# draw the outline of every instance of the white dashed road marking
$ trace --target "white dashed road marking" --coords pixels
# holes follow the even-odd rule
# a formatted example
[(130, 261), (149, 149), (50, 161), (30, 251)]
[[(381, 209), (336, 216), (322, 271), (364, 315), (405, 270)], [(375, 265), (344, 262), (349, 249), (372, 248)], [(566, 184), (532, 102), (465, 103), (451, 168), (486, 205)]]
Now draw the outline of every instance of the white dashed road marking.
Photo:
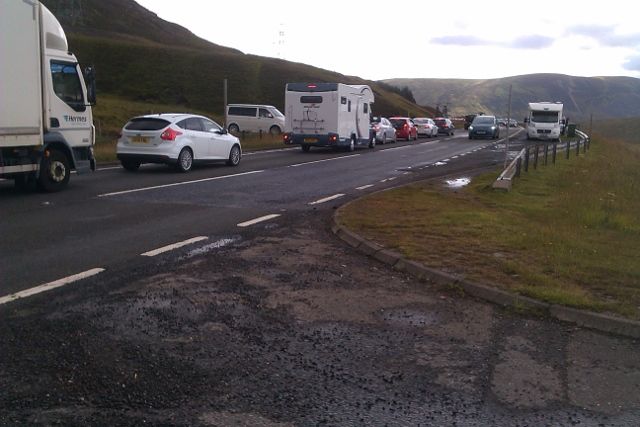
[(360, 187), (356, 187), (356, 190), (362, 190), (373, 187), (375, 185), (371, 184), (368, 184), (370, 185), (365, 185)]
[(258, 218), (237, 224), (238, 227), (247, 227), (258, 223), (276, 218), (282, 215), (278, 214), (270, 214)]
[(150, 251), (141, 254), (141, 256), (153, 257), (158, 255), (181, 247), (208, 239), (208, 237), (204, 236), (200, 236), (190, 239), (169, 245)]
[(98, 195), (98, 197), (108, 197), (112, 196), (145, 191), (176, 186), (186, 185), (191, 184), (204, 182), (224, 179), (247, 175), (255, 174), (264, 172), (264, 170), (256, 170), (258, 171), (253, 171), (229, 175), (215, 177), (183, 182), (154, 186), (122, 191), (102, 194)]
[(39, 286), (2, 297), (0, 297), (0, 305), (22, 298), (24, 298), (44, 292), (90, 277), (105, 271), (105, 268), (95, 268), (90, 270), (70, 276), (45, 284)]
[(349, 155), (332, 158), (314, 161), (306, 162), (301, 163), (288, 166), (289, 167), (298, 167), (306, 165), (319, 163), (331, 161), (340, 160), (359, 156), (362, 154), (352, 154), (354, 155)]
[(321, 199), (317, 200), (313, 202), (310, 202), (309, 205), (315, 205), (327, 202), (333, 200), (337, 199), (344, 196), (344, 194), (337, 194)]

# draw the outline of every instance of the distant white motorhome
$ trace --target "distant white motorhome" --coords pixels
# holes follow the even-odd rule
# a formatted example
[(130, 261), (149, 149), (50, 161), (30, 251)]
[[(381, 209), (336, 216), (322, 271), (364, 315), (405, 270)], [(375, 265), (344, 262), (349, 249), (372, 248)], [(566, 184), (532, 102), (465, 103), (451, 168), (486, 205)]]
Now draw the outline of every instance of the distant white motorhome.
[(311, 147), (325, 147), (342, 148), (348, 151), (353, 151), (356, 146), (368, 146), (373, 149), (376, 140), (370, 136), (370, 123), (371, 105), (374, 101), (374, 94), (368, 85), (349, 85), (338, 83), (290, 83), (286, 85), (285, 102), (285, 128), (284, 143), (300, 145), (303, 151), (309, 151)]
[(563, 109), (563, 104), (559, 102), (533, 102), (529, 104), (529, 111), (525, 120), (527, 124), (527, 139), (533, 139), (559, 141), (562, 129)]
[(226, 114), (226, 124), (227, 128), (230, 132), (235, 133), (246, 131), (251, 132), (268, 132), (275, 135), (282, 133), (285, 122), (285, 117), (276, 107), (269, 105), (239, 104), (228, 104)]

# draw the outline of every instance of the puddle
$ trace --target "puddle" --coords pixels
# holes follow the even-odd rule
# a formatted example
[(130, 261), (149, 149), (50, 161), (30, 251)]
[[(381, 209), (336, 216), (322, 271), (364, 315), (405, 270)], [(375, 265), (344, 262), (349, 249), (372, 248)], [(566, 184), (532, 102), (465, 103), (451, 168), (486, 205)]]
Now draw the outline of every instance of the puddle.
[(466, 177), (461, 177), (463, 178), (458, 178), (453, 180), (449, 180), (445, 181), (448, 187), (453, 188), (459, 188), (463, 187), (467, 185), (471, 182), (471, 179)]
[(196, 256), (205, 254), (217, 249), (219, 249), (233, 243), (240, 241), (242, 239), (238, 236), (233, 236), (235, 237), (221, 239), (209, 244), (195, 249), (188, 252), (183, 258), (190, 258)]

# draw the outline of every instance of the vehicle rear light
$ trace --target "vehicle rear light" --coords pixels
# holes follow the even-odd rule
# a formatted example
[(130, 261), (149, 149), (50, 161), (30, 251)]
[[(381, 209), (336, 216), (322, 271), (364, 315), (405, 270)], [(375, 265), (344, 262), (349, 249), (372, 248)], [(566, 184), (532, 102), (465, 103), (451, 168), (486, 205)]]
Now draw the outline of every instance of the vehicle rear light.
[(336, 142), (338, 138), (338, 135), (334, 134), (330, 134), (329, 137), (329, 142)]
[(377, 126), (373, 126), (373, 130), (377, 132), (379, 130), (379, 126), (375, 125)]
[(162, 140), (171, 141), (175, 141), (176, 138), (180, 135), (182, 135), (182, 132), (175, 130), (174, 129), (169, 127), (161, 134), (161, 138)]
[(403, 128), (406, 128), (404, 129), (408, 128), (408, 124), (406, 123), (404, 123)]
[(317, 88), (317, 85), (315, 84), (309, 84), (308, 83), (307, 88), (313, 89)]
[(290, 133), (284, 133), (283, 135), (283, 139), (284, 143), (288, 143), (290, 142), (292, 138)]

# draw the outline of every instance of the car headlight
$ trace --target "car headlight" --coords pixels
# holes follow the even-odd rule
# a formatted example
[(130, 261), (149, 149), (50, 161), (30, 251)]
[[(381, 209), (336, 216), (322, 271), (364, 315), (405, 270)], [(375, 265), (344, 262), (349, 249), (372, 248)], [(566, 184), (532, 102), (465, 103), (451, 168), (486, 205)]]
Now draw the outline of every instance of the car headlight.
[(496, 126), (492, 126), (491, 129), (491, 130), (495, 130), (496, 128)]
[(473, 129), (473, 126), (469, 126), (468, 130), (471, 131), (473, 131), (474, 127)]

